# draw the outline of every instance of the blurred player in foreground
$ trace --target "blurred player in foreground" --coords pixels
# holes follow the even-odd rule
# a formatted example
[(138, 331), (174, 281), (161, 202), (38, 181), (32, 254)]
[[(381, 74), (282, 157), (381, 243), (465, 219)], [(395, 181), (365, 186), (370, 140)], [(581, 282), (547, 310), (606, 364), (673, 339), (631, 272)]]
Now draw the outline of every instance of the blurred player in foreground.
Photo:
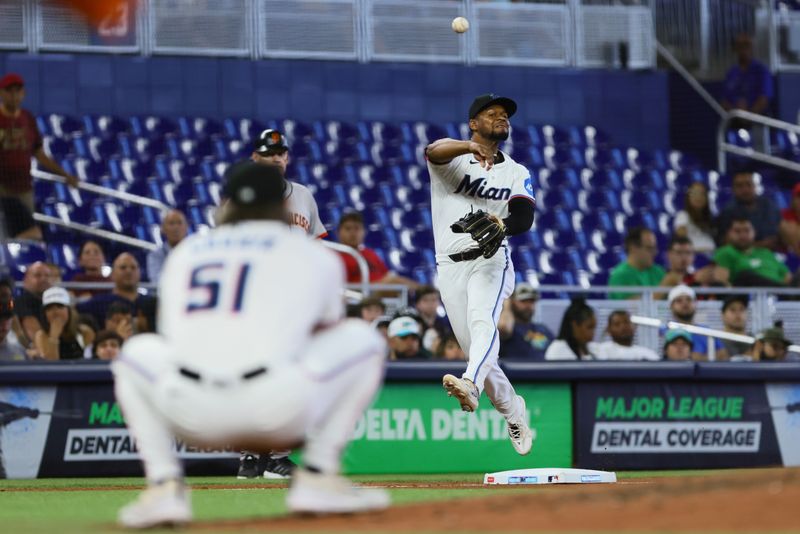
[(463, 376), (444, 375), (442, 383), (448, 394), (457, 398), (463, 411), (475, 411), (484, 388), (493, 405), (507, 420), (510, 439), (517, 453), (524, 455), (530, 452), (533, 441), (524, 399), (518, 395), (498, 364), (499, 340), (497, 325), (504, 301), (514, 289), (515, 275), (505, 237), (528, 231), (533, 223), (535, 200), (529, 171), (499, 149), (499, 143), (508, 138), (510, 131), (509, 119), (518, 108), (514, 100), (487, 93), (476, 98), (469, 109), (469, 126), (472, 133), (472, 140), (439, 139), (426, 148), (431, 185), (433, 228), (441, 296), (454, 332), (469, 361)]
[(173, 448), (174, 436), (202, 446), (228, 445), (248, 450), (263, 451), (305, 445), (303, 466), (295, 471), (286, 501), (290, 512), (345, 513), (386, 508), (390, 501), (385, 491), (353, 488), (339, 473), (342, 452), (362, 414), (382, 382), (386, 344), (364, 321), (343, 319), (343, 269), (337, 256), (308, 238), (292, 233), (286, 224), (281, 173), (273, 167), (244, 162), (229, 169), (226, 187), (227, 203), (218, 228), (205, 235), (193, 235), (182, 242), (167, 259), (160, 282), (159, 333), (132, 337), (112, 366), (117, 398), (144, 463), (148, 487), (137, 500), (121, 510), (119, 520), (124, 527), (137, 528), (189, 522), (191, 507), (180, 463)]

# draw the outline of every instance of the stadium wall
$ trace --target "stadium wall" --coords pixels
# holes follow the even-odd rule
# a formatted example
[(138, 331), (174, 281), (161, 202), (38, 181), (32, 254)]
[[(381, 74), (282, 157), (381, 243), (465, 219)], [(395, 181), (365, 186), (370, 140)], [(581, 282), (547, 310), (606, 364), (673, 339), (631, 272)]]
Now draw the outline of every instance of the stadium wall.
[(227, 117), (283, 117), (301, 120), (424, 120), (442, 122), (463, 120), (473, 96), (490, 91), (511, 96), (520, 102), (519, 120), (526, 123), (565, 125), (597, 125), (609, 132), (617, 143), (651, 149), (669, 147), (669, 114), (667, 74), (662, 71), (641, 71), (485, 66), (471, 67), (449, 64), (379, 63), (362, 64), (351, 62), (172, 57), (152, 57), (76, 54), (32, 54), (0, 53), (0, 72), (18, 71), (29, 82), (26, 106), (35, 113), (98, 114)]

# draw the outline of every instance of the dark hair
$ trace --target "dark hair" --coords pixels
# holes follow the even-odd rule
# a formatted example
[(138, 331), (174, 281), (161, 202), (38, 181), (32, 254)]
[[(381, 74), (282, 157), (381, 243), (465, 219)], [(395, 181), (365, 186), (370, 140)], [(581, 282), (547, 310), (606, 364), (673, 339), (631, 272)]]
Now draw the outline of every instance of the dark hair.
[(608, 317), (608, 321), (607, 323), (609, 327), (614, 317), (622, 315), (626, 316), (630, 316), (630, 314), (627, 310), (618, 309), (611, 312)]
[(714, 229), (714, 222), (710, 207), (710, 202), (708, 198), (708, 188), (703, 182), (696, 182), (691, 185), (697, 184), (701, 185), (705, 190), (706, 198), (706, 202), (704, 207), (699, 209), (694, 208), (691, 204), (689, 190), (687, 189), (684, 199), (684, 208), (690, 220), (694, 225), (708, 233), (712, 233)]
[(78, 252), (78, 258), (81, 258), (80, 257), (84, 251), (85, 247), (89, 245), (89, 244), (93, 244), (97, 246), (103, 254), (105, 258), (105, 252), (103, 248), (99, 242), (92, 240), (85, 240), (81, 245)]
[(752, 225), (752, 221), (744, 213), (738, 212), (731, 218), (725, 230), (726, 232), (730, 231), (734, 224), (739, 223), (747, 223)]
[(110, 304), (106, 312), (105, 317), (107, 320), (117, 314), (133, 314), (133, 308), (131, 304), (127, 302), (120, 300), (116, 300)]
[(721, 308), (721, 312), (724, 313), (730, 305), (734, 303), (739, 302), (743, 304), (746, 309), (749, 303), (749, 296), (745, 294), (740, 295), (729, 295), (724, 298), (723, 303)]
[(386, 308), (385, 304), (381, 298), (377, 296), (369, 296), (362, 299), (358, 305), (359, 307), (359, 311), (369, 306), (380, 306), (385, 313)]
[(443, 358), (446, 346), (449, 341), (455, 341), (458, 345), (458, 341), (454, 333), (448, 333), (442, 337), (435, 351), (434, 356), (438, 358)]
[[(65, 307), (68, 311), (68, 318), (61, 334), (60, 338), (68, 341), (75, 340), (79, 331), (79, 315), (73, 305), (66, 305)], [(43, 331), (49, 336), (51, 326), (46, 315), (46, 307), (43, 307), (41, 315), (41, 326)], [(48, 307), (58, 304), (51, 304)]]
[(594, 310), (586, 302), (584, 298), (574, 298), (565, 311), (562, 320), (557, 338), (565, 341), (573, 352), (580, 358), (584, 351), (580, 350), (587, 347), (581, 347), (574, 335), (572, 327), (572, 323), (581, 323), (595, 316)]
[(415, 302), (419, 302), (419, 300), (425, 296), (430, 294), (434, 294), (439, 295), (439, 290), (433, 286), (429, 285), (425, 285), (418, 287), (415, 293)]
[(652, 233), (652, 231), (645, 227), (641, 226), (637, 226), (630, 229), (627, 234), (624, 241), (624, 246), (626, 253), (629, 252), (631, 246), (642, 246), (642, 238), (645, 233)]
[(117, 340), (118, 344), (122, 346), (124, 342), (123, 338), (116, 332), (112, 330), (103, 330), (98, 333), (93, 343), (92, 350), (92, 359), (99, 359), (97, 352), (100, 344), (108, 340), (113, 339)]
[(0, 286), (5, 286), (11, 289), (12, 294), (15, 288), (15, 283), (11, 277), (7, 276), (4, 276), (0, 277)]
[(687, 236), (673, 235), (670, 240), (668, 246), (667, 250), (672, 250), (673, 246), (679, 245), (692, 244), (691, 240)]
[(347, 222), (355, 222), (363, 226), (364, 226), (364, 222), (363, 217), (359, 212), (355, 211), (348, 211), (342, 215), (340, 219), (338, 224), (338, 228), (342, 228), (340, 227)]

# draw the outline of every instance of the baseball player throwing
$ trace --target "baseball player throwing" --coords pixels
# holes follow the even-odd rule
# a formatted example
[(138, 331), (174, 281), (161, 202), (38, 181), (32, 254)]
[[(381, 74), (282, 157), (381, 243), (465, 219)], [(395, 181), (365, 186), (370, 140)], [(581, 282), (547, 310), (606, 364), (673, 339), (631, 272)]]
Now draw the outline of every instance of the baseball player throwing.
[(443, 385), (449, 395), (457, 398), (464, 412), (477, 410), (480, 394), (484, 389), (495, 408), (506, 418), (513, 448), (521, 455), (529, 454), (532, 444), (532, 433), (529, 427), (524, 399), (517, 394), (498, 364), (499, 343), (497, 325), (503, 302), (513, 291), (515, 276), (505, 237), (530, 230), (533, 221), (535, 204), (530, 173), (497, 147), (509, 134), (509, 119), (518, 107), (513, 100), (492, 94), (476, 97), (469, 110), (469, 126), (472, 133), (471, 140), (439, 139), (426, 148), (431, 185), (433, 228), (441, 296), (456, 337), (468, 356), (468, 366), (461, 378), (450, 375), (443, 376)]
[(277, 168), (245, 162), (229, 168), (225, 190), (229, 200), (221, 214), (220, 226), (205, 235), (193, 235), (182, 242), (168, 257), (160, 282), (159, 333), (132, 337), (112, 365), (116, 396), (144, 464), (148, 487), (137, 500), (120, 511), (119, 520), (125, 527), (142, 528), (190, 521), (191, 507), (173, 442), (175, 436), (202, 446), (228, 445), (260, 452), (305, 444), (303, 465), (295, 471), (287, 497), (288, 509), (295, 512), (342, 513), (386, 508), (390, 502), (385, 491), (354, 488), (338, 475), (342, 452), (353, 433), (356, 422), (382, 382), (386, 342), (362, 320), (343, 320), (344, 272), (339, 258), (316, 242), (291, 232), (285, 222), (284, 183)]

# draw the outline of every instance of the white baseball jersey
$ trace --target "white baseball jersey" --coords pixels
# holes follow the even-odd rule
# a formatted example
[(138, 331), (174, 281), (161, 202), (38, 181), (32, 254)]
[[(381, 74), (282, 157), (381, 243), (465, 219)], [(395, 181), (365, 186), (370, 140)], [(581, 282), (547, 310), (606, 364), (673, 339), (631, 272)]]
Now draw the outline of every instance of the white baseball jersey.
[(439, 165), (428, 160), (428, 168), (431, 179), (431, 203), (434, 239), (437, 259), (446, 261), (449, 254), (458, 253), (476, 246), (470, 235), (453, 233), (449, 227), (472, 209), (485, 211), (502, 219), (508, 216), (508, 203), (510, 199), (520, 197), (534, 201), (533, 188), (529, 171), (503, 152), (503, 161), (494, 165), (489, 171), (484, 170), (471, 153), (456, 157), (450, 163)]
[(320, 218), (317, 204), (311, 192), (304, 185), (293, 182), (288, 182), (289, 186), (289, 190), (287, 198), (287, 210), (290, 216), (290, 222), (292, 231), (298, 233), (302, 233), (315, 238), (322, 238), (327, 236), (327, 231)]
[(159, 306), (158, 329), (173, 348), (179, 363), (200, 372), (238, 375), (254, 368), (290, 361), (303, 349), (316, 326), (337, 322), (345, 315), (342, 297), (344, 274), (341, 259), (322, 245), (290, 231), (284, 223), (272, 221), (253, 221), (231, 225), (223, 225), (204, 235), (195, 234), (181, 242), (168, 257), (159, 284)]

